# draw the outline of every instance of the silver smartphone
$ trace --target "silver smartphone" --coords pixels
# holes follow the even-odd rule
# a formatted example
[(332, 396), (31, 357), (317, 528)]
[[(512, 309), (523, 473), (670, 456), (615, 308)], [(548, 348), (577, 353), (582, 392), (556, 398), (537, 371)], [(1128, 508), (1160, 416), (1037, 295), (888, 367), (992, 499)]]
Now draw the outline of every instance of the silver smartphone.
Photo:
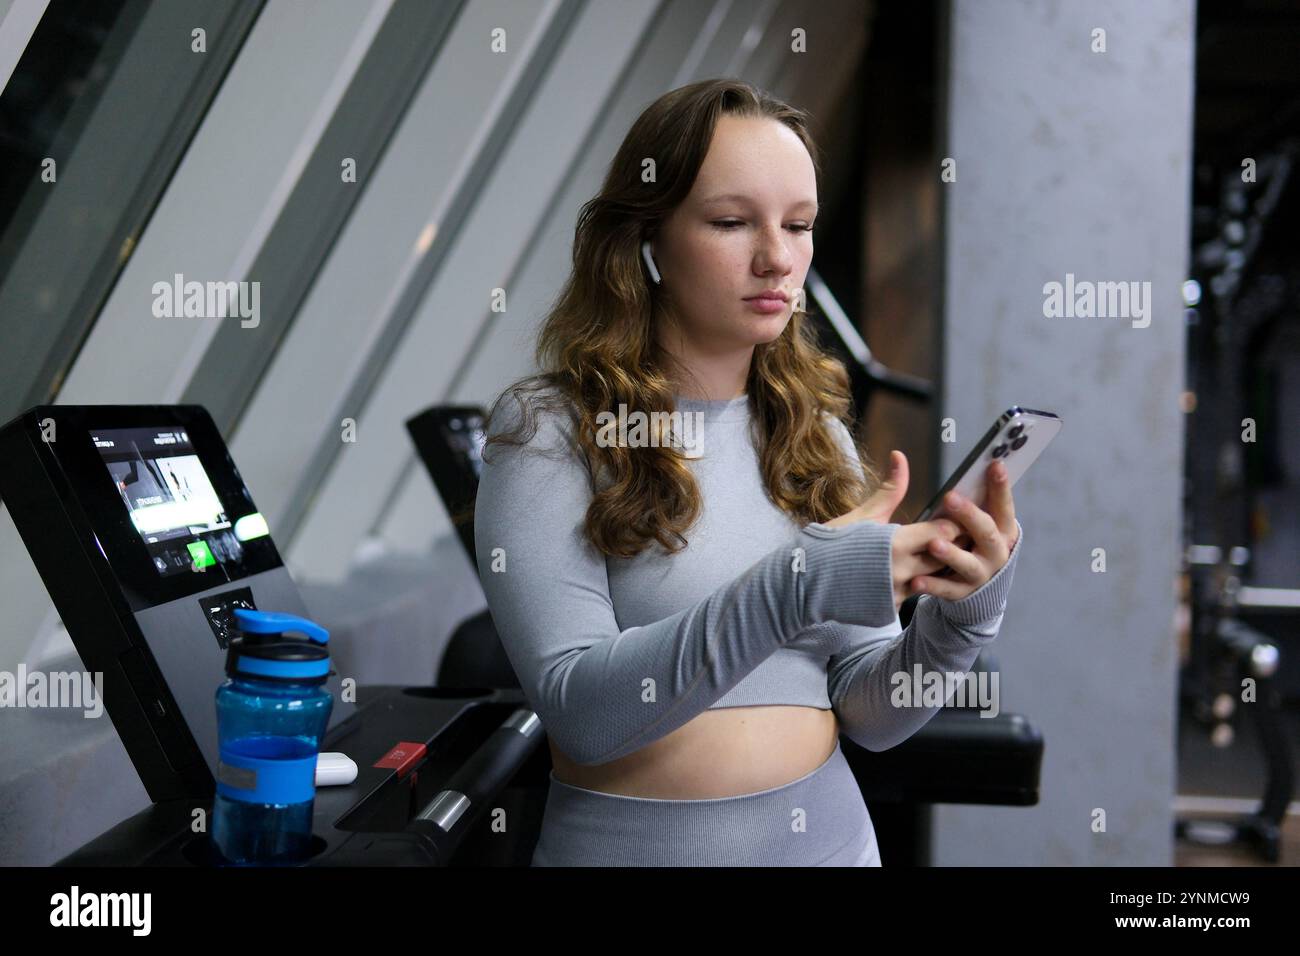
[(915, 520), (920, 522), (943, 516), (945, 512), (942, 502), (945, 495), (954, 489), (986, 511), (986, 487), (987, 469), (995, 461), (1002, 461), (1007, 470), (1011, 486), (1024, 474), (1061, 429), (1064, 422), (1054, 413), (1013, 406), (1003, 413)]

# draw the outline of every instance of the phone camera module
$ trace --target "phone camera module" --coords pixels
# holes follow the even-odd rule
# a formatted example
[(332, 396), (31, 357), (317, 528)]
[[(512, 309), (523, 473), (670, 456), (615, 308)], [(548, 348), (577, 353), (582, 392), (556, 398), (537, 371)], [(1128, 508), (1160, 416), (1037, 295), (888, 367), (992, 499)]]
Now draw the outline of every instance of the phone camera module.
[(1011, 444), (1012, 450), (1019, 450), (1028, 440), (1028, 435), (1019, 435)]
[(1005, 444), (999, 444), (992, 449), (992, 455), (995, 459), (1003, 457), (1008, 453), (1008, 446)]
[(1026, 427), (1022, 424), (1017, 424), (1008, 430), (1006, 438), (1009, 440), (1013, 440), (1019, 438)]

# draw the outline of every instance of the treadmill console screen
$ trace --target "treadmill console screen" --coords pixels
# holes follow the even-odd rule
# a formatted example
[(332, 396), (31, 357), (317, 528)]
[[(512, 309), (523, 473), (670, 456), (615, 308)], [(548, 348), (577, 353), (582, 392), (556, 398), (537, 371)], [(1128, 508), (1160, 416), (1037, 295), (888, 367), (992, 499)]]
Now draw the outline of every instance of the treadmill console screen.
[(146, 546), (151, 560), (159, 575), (168, 576), (203, 571), (217, 563), (239, 562), (243, 549), (222, 504), (184, 429), (163, 427), (93, 430), (91, 437), (105, 463), (135, 529)]
[(106, 562), (96, 572), (111, 575), (132, 611), (142, 611), (284, 566), (270, 532), (209, 413), (197, 405), (50, 405), (30, 409), (8, 437), (13, 443), (10, 455), (36, 451), (41, 459), (53, 456), (38, 467), (53, 479), (49, 494), (58, 497), (60, 509), (77, 520), (78, 546), (94, 559), (101, 555)]

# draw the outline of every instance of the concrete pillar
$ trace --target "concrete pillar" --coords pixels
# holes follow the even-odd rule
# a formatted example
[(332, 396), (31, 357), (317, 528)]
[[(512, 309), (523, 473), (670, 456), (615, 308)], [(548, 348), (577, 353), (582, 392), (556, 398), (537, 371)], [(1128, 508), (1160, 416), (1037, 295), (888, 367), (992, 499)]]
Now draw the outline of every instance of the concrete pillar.
[[(1055, 411), (1065, 419), (1064, 431), (1015, 492), (1025, 545), (994, 654), (1000, 673), (1001, 710), (1029, 715), (1046, 736), (1040, 804), (1034, 808), (938, 807), (933, 820), (936, 865), (1166, 865), (1172, 862), (1177, 660), (1174, 627), (1174, 581), (1178, 565), (1183, 432), (1179, 401), (1184, 379), (1184, 331), (1180, 293), (1188, 255), (1195, 10), (1189, 0), (1066, 2), (953, 0), (947, 25), (948, 59), (945, 156), (955, 160), (956, 181), (942, 184), (945, 226), (941, 415), (957, 420), (957, 441), (942, 446), (943, 472), (951, 471), (1000, 411), (1015, 403)], [(1048, 317), (1044, 286), (1086, 282), (1134, 282), (1151, 294), (1130, 317)]]

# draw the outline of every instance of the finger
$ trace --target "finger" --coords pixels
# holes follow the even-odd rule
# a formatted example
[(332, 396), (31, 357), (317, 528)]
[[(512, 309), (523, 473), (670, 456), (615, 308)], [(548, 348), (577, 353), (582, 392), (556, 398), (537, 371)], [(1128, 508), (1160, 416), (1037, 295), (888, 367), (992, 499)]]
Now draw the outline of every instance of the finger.
[(955, 519), (959, 521), (971, 535), (978, 550), (983, 550), (991, 557), (1004, 557), (1005, 543), (995, 523), (989, 514), (976, 506), (971, 500), (954, 492), (946, 498), (946, 504)]
[(952, 542), (955, 546), (965, 550), (971, 550), (973, 542), (971, 536), (967, 533), (965, 528), (950, 519), (938, 519), (943, 529), (939, 536)]
[(863, 510), (869, 519), (887, 523), (899, 506), (906, 495), (910, 479), (909, 467), (905, 455), (897, 450), (891, 452), (889, 474), (879, 487), (863, 504)]
[(921, 523), (901, 526), (895, 534), (893, 541), (895, 552), (899, 554), (912, 555), (928, 553), (928, 542), (936, 537), (943, 537), (942, 531), (930, 523)]
[(897, 565), (897, 573), (900, 578), (907, 579), (920, 575), (935, 573), (948, 566), (946, 562), (930, 553), (922, 552), (917, 554), (908, 556), (900, 560)]
[(959, 578), (975, 586), (983, 584), (989, 576), (986, 566), (979, 558), (967, 551), (941, 540), (931, 540), (930, 545), (930, 553), (953, 570)]
[(920, 576), (911, 581), (910, 588), (914, 593), (923, 594), (929, 594), (952, 601), (957, 601), (971, 593), (973, 589), (969, 584), (930, 576)]
[(938, 519), (934, 521), (921, 523), (910, 526), (921, 532), (927, 540), (938, 537), (949, 541), (954, 540), (966, 531), (963, 526), (954, 520), (946, 519)]
[(891, 469), (890, 482), (893, 487), (893, 507), (890, 512), (891, 515), (905, 497), (910, 483), (910, 468), (905, 454), (897, 450), (893, 450), (890, 457), (891, 461)]
[(1014, 536), (1016, 530), (1014, 505), (1009, 478), (1005, 464), (995, 461), (989, 468), (989, 513), (993, 518), (999, 530), (1009, 538)]
[(965, 530), (960, 524), (948, 518), (940, 518), (930, 522), (940, 528), (939, 533), (948, 540), (957, 540), (959, 535), (965, 534)]
[(884, 520), (892, 520), (894, 513), (902, 503), (902, 499), (907, 498), (907, 485), (911, 484), (911, 469), (907, 463), (907, 456), (901, 451), (896, 450), (889, 452), (889, 461), (892, 465), (889, 481), (893, 489), (893, 493), (889, 501), (889, 511)]

